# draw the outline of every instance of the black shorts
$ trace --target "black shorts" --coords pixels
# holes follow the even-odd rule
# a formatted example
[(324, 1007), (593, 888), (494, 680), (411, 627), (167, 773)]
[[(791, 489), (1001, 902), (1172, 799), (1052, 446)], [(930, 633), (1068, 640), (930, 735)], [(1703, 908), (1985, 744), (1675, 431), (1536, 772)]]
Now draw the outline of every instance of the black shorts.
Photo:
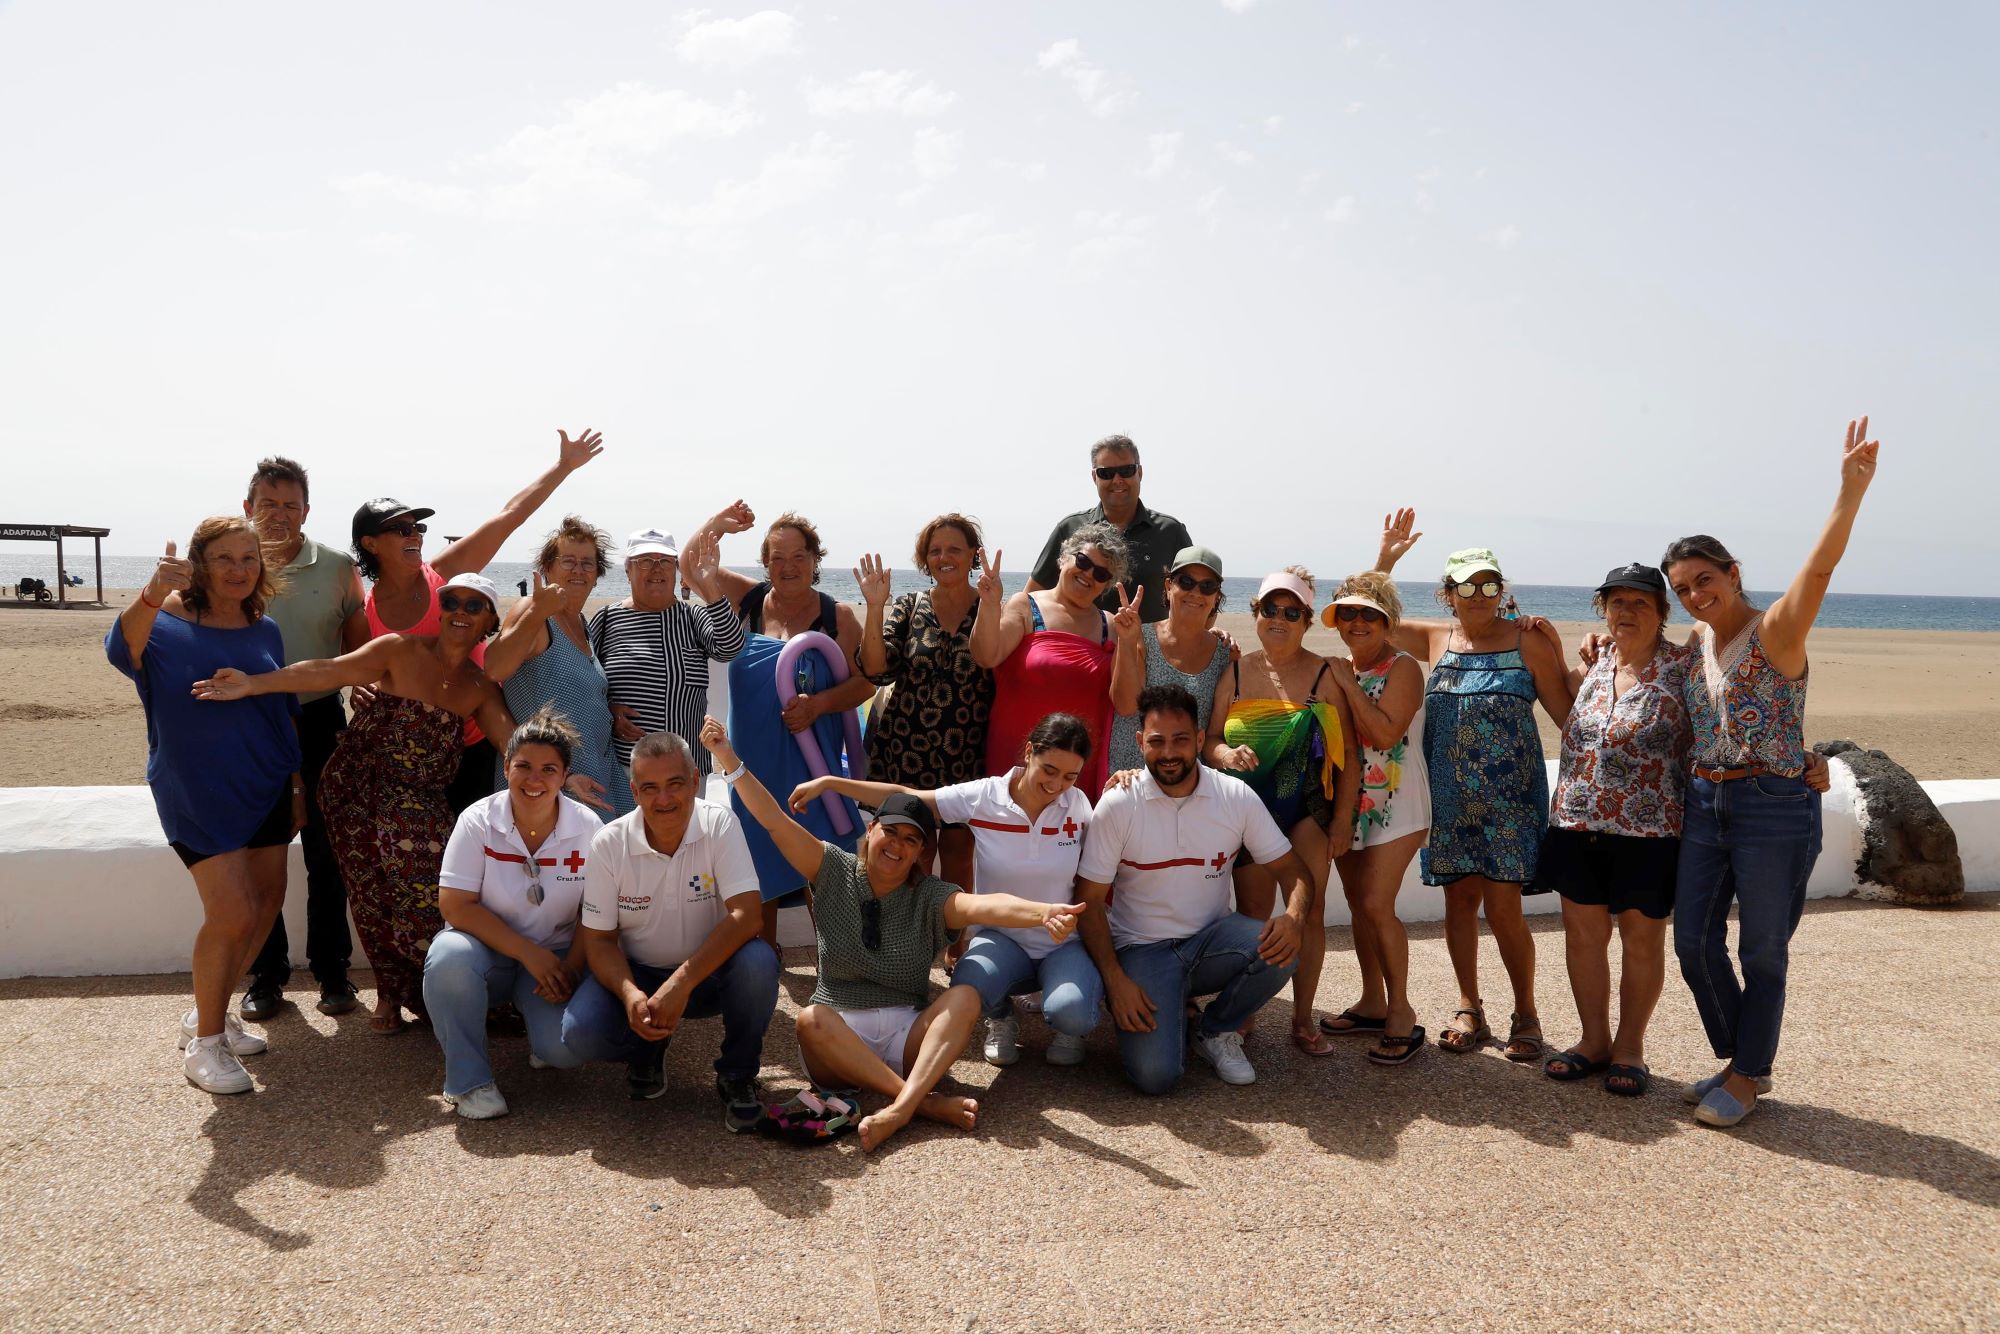
[[(243, 846), (247, 848), (259, 848), (283, 846), (291, 841), (295, 832), (294, 828), (292, 796), (288, 785), (277, 803)], [(220, 853), (199, 853), (179, 841), (170, 841), (169, 846), (188, 868)]]
[(1613, 915), (1634, 909), (1655, 920), (1672, 916), (1680, 842), (1678, 837), (1645, 837), (1549, 827), (1541, 844), (1535, 890), (1554, 890), (1573, 903), (1606, 907)]

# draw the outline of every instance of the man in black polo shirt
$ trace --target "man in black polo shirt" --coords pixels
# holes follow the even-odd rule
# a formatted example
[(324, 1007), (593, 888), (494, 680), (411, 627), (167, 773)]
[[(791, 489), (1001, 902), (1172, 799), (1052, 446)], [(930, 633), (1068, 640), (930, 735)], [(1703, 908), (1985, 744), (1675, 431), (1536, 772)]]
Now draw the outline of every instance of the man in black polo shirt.
[[(1091, 447), (1091, 472), (1101, 501), (1097, 506), (1068, 515), (1057, 524), (1040, 554), (1027, 588), (1033, 590), (1052, 588), (1059, 578), (1059, 555), (1064, 540), (1084, 524), (1107, 521), (1122, 531), (1130, 553), (1126, 591), (1137, 585), (1144, 589), (1139, 613), (1143, 622), (1155, 622), (1167, 616), (1164, 586), (1167, 568), (1181, 549), (1194, 544), (1180, 520), (1148, 508), (1139, 501), (1143, 473), (1138, 448), (1129, 437), (1111, 434)], [(1099, 605), (1109, 613), (1119, 610), (1118, 585), (1109, 585), (1099, 597)]]

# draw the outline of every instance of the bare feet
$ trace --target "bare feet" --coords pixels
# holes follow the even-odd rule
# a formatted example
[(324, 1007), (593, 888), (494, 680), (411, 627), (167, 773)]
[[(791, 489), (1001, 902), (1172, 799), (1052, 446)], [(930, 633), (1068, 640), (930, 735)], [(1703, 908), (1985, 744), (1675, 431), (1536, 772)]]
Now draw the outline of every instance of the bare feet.
[(973, 1098), (933, 1094), (923, 1098), (913, 1111), (901, 1109), (894, 1103), (862, 1119), (858, 1124), (857, 1131), (863, 1150), (872, 1151), (906, 1126), (914, 1115), (965, 1130), (974, 1129), (979, 1105)]
[(858, 1123), (857, 1132), (862, 1148), (866, 1151), (872, 1151), (908, 1124), (911, 1113), (892, 1104), (879, 1111), (866, 1116)]

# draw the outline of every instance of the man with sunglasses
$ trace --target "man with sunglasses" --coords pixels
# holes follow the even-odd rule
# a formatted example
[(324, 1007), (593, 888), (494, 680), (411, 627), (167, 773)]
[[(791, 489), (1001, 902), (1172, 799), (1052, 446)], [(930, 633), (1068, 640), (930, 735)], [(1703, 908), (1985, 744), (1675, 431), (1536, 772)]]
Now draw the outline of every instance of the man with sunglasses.
[(1068, 515), (1055, 526), (1036, 563), (1027, 588), (1032, 591), (1055, 587), (1059, 577), (1063, 543), (1078, 529), (1090, 523), (1108, 522), (1122, 532), (1130, 554), (1129, 567), (1122, 585), (1106, 588), (1097, 603), (1106, 613), (1119, 610), (1118, 591), (1141, 587), (1140, 619), (1148, 624), (1166, 617), (1166, 571), (1178, 552), (1194, 544), (1180, 520), (1147, 507), (1140, 502), (1140, 485), (1144, 475), (1138, 448), (1129, 437), (1111, 434), (1091, 447), (1091, 474), (1100, 499), (1097, 506)]

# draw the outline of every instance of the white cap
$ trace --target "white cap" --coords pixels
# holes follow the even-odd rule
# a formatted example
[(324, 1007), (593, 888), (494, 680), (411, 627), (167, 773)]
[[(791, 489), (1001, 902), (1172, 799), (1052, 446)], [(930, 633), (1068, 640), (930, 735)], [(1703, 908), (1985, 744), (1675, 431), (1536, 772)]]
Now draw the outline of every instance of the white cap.
[(633, 532), (628, 539), (622, 558), (627, 561), (637, 556), (652, 554), (678, 559), (678, 546), (671, 534), (657, 529), (647, 529)]
[(476, 592), (485, 598), (497, 617), (500, 611), (498, 593), (495, 585), (481, 574), (473, 572), (455, 574), (440, 587), (440, 592), (448, 588), (461, 588)]

